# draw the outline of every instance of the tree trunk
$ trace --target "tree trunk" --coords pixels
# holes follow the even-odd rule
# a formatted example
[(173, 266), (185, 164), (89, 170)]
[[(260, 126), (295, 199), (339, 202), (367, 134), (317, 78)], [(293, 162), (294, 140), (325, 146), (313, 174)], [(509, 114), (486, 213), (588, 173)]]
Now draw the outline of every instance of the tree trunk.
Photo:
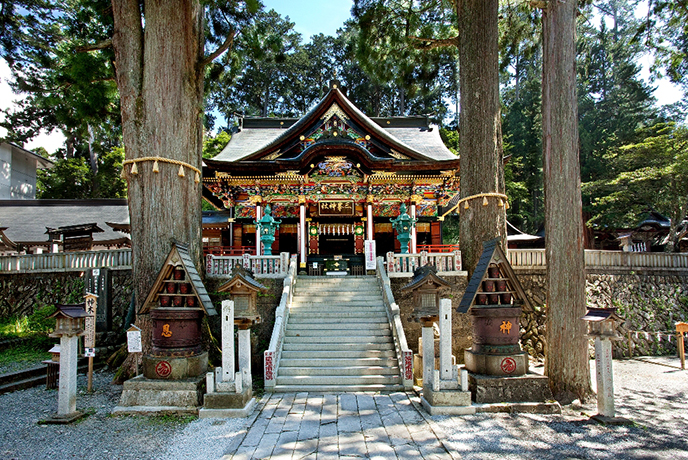
[[(460, 156), (461, 197), (465, 198), (483, 193), (504, 193), (504, 179), (499, 94), (498, 51), (498, 0), (461, 0), (459, 17), (460, 27), (459, 65), (460, 79)], [(467, 201), (470, 208), (466, 209), (462, 203), (460, 208), (460, 241), (465, 270), (471, 275), (481, 255), (483, 242), (499, 236), (504, 246), (506, 242), (506, 221), (505, 206), (499, 207), (499, 198), (488, 198), (488, 206), (483, 206), (483, 197)]]
[[(159, 157), (180, 161), (201, 169), (202, 115), (202, 72), (203, 44), (202, 9), (198, 0), (174, 1), (157, 0), (145, 2), (145, 21), (142, 16), (138, 0), (112, 0), (115, 25), (113, 40), (117, 69), (117, 81), (121, 97), (122, 126), (126, 160), (148, 157)], [(184, 177), (178, 176), (180, 165), (159, 162), (159, 173), (153, 172), (153, 161), (137, 162), (138, 175), (131, 174), (131, 165), (125, 166), (128, 189), (132, 243), (134, 288), (138, 312), (174, 242), (188, 244), (190, 254), (200, 269), (201, 245), (201, 184), (195, 182), (195, 172), (183, 167)], [(150, 320), (139, 316), (136, 322), (144, 327), (144, 353), (150, 350)]]
[(576, 55), (576, 20), (577, 2), (573, 0), (549, 2), (543, 14), (543, 83), (542, 108), (547, 277), (547, 330), (546, 371), (554, 397), (565, 404), (576, 398), (583, 400), (591, 393), (586, 326), (580, 318), (586, 313), (585, 269), (578, 136), (575, 59)]

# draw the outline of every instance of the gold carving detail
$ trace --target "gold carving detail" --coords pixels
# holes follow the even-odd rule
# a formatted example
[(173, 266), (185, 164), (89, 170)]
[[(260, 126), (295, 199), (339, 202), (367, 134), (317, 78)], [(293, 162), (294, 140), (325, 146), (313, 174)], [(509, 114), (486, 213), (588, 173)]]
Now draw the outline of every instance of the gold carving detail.
[(327, 122), (332, 116), (337, 115), (340, 119), (344, 119), (348, 120), (349, 118), (336, 103), (333, 103), (332, 105), (325, 114), (320, 118), (325, 122)]
[(284, 153), (281, 153), (279, 149), (278, 150), (274, 152), (263, 157), (262, 160), (271, 161), (276, 159), (282, 155)]
[(391, 149), (390, 154), (393, 157), (399, 160), (411, 160), (411, 158), (394, 150), (395, 149)]

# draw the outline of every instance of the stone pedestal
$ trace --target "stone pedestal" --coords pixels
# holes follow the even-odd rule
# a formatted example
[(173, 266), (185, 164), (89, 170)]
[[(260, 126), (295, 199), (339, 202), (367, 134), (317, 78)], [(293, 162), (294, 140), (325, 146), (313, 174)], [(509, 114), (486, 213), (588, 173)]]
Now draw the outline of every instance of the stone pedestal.
[(203, 352), (194, 356), (186, 357), (176, 357), (145, 355), (143, 357), (143, 375), (149, 379), (178, 380), (198, 377), (203, 375), (207, 372), (208, 362), (208, 352)]
[(521, 352), (506, 354), (494, 354), (482, 352), (474, 352), (472, 348), (464, 351), (464, 357), (466, 369), (470, 372), (477, 374), (482, 374), (494, 376), (518, 376), (526, 374), (528, 370), (528, 357), (525, 352)]
[(430, 415), (468, 415), (477, 413), (475, 407), (471, 406), (471, 392), (458, 390), (445, 390), (435, 391), (431, 389), (424, 388), (423, 395), (421, 399), (421, 404)]
[(222, 347), (223, 355), (221, 368), (216, 368), (214, 372), (210, 372), (206, 374), (207, 393), (204, 397), (203, 407), (199, 411), (199, 418), (228, 417), (247, 417), (254, 409), (256, 401), (252, 393), (250, 328), (254, 321), (238, 319), (238, 351), (239, 371), (235, 372), (234, 355), (234, 301), (225, 300), (222, 304)]
[(58, 394), (58, 406), (57, 413), (51, 417), (40, 422), (46, 424), (66, 424), (71, 423), (85, 416), (84, 413), (76, 410), (77, 376), (78, 352), (78, 336), (74, 335), (70, 336), (62, 335), (60, 339), (59, 387)]
[(558, 403), (550, 403), (553, 399), (547, 377), (532, 373), (515, 377), (500, 377), (469, 373), (468, 379), (473, 401), (482, 404), (496, 404), (494, 411), (488, 408), (481, 411), (488, 412), (505, 411), (501, 408), (507, 408), (507, 412), (519, 411), (513, 407), (519, 407), (519, 403), (527, 403), (522, 407), (531, 407), (531, 409), (525, 409), (521, 411), (544, 413), (560, 413), (561, 409)]
[(120, 403), (113, 411), (114, 414), (142, 413), (147, 414), (198, 414), (198, 407), (202, 403), (204, 376), (175, 380), (149, 379), (142, 375), (124, 382)]

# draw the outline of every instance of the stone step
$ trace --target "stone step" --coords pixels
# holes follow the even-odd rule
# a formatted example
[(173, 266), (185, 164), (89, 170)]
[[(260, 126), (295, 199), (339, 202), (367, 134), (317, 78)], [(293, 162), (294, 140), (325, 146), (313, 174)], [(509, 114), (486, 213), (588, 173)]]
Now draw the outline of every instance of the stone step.
[[(342, 345), (366, 343), (392, 343), (393, 339), (391, 335), (387, 334), (383, 335), (373, 335), (367, 334), (358, 336), (352, 335), (334, 335), (328, 330), (325, 335), (321, 332), (320, 336), (299, 336), (285, 335), (285, 343), (299, 343), (322, 344), (336, 343)], [(287, 328), (287, 334), (290, 332)]]
[(316, 325), (322, 328), (334, 327), (339, 324), (351, 326), (353, 322), (357, 325), (351, 327), (358, 327), (365, 324), (373, 325), (374, 324), (388, 324), (389, 322), (386, 315), (362, 315), (357, 317), (353, 316), (342, 318), (335, 314), (328, 314), (323, 316), (315, 317), (313, 314), (292, 312), (289, 317), (289, 327), (305, 325)]
[(304, 350), (298, 349), (290, 350), (284, 349), (281, 354), (280, 367), (284, 360), (302, 360), (329, 359), (381, 359), (392, 358), (396, 363), (396, 353), (393, 347), (383, 349), (381, 348), (354, 350), (353, 349), (341, 350), (341, 346), (333, 350), (324, 350), (320, 349), (312, 350)]
[(281, 363), (278, 373), (278, 377), (289, 376), (309, 376), (311, 377), (330, 376), (399, 376), (399, 367), (373, 366), (321, 367), (284, 367)]
[(339, 320), (338, 322), (333, 322), (325, 323), (320, 321), (306, 322), (300, 322), (296, 321), (290, 324), (288, 330), (293, 331), (317, 330), (321, 335), (325, 329), (326, 330), (341, 331), (339, 330), (350, 331), (391, 331), (388, 322), (362, 322), (354, 324), (348, 321)]
[(404, 390), (403, 385), (397, 384), (387, 385), (383, 384), (357, 385), (311, 385), (306, 384), (302, 385), (276, 385), (272, 391), (280, 393), (289, 392), (306, 392), (317, 393), (340, 392), (391, 392), (402, 391)]
[(310, 303), (293, 303), (290, 309), (296, 312), (307, 312), (311, 311), (316, 312), (328, 312), (331, 314), (359, 312), (365, 312), (381, 314), (386, 314), (386, 308), (380, 304), (378, 305), (352, 304), (348, 305), (347, 304), (321, 303)]
[(342, 294), (322, 295), (300, 294), (295, 294), (292, 301), (294, 303), (328, 303), (332, 302), (340, 304), (346, 304), (353, 303), (364, 304), (369, 303), (378, 304), (382, 304), (382, 297), (379, 295), (365, 295), (367, 294), (353, 295), (343, 293)]
[[(354, 329), (336, 329), (328, 328), (326, 333), (329, 337), (336, 338), (350, 338), (350, 339), (363, 337), (374, 338), (391, 336), (389, 328), (387, 330), (379, 329), (362, 329), (358, 328)], [(323, 328), (316, 329), (310, 328), (288, 328), (285, 334), (285, 338), (304, 337), (308, 337), (317, 338), (323, 336)], [(339, 340), (343, 342), (348, 340)]]
[(346, 375), (314, 376), (305, 375), (295, 376), (282, 376), (278, 375), (276, 379), (276, 385), (331, 385), (335, 386), (358, 385), (367, 385), (378, 384), (389, 385), (400, 384), (400, 375), (391, 376), (389, 375), (370, 375), (350, 376)]
[[(290, 338), (284, 341), (283, 348), (284, 351), (318, 351), (327, 352), (340, 351), (347, 352), (380, 351), (395, 350), (393, 341), (391, 339), (385, 343), (380, 342), (374, 343), (370, 342), (344, 343), (340, 340), (334, 341), (330, 343), (324, 343), (320, 342), (316, 343), (310, 338), (305, 338), (309, 340), (293, 340)], [(346, 348), (342, 349), (345, 344)]]
[(320, 367), (326, 367), (330, 368), (341, 367), (373, 366), (388, 367), (393, 367), (398, 366), (398, 360), (394, 357), (381, 357), (343, 358), (285, 358), (283, 354), (280, 364), (280, 369), (285, 368)]

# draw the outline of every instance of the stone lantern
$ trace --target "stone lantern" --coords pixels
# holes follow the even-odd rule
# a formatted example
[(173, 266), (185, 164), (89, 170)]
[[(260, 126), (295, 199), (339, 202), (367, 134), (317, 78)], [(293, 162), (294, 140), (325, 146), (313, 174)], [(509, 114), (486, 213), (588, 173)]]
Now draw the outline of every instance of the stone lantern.
[(60, 349), (58, 408), (57, 415), (45, 421), (49, 423), (70, 423), (82, 417), (83, 413), (76, 410), (77, 371), (78, 357), (78, 337), (84, 334), (85, 319), (88, 315), (83, 305), (57, 305), (57, 311), (52, 315), (56, 320), (56, 327), (49, 337), (60, 337)]
[(588, 336), (595, 339), (595, 356), (597, 391), (598, 414), (591, 418), (603, 423), (620, 424), (626, 424), (630, 421), (615, 416), (613, 388), (612, 353), (612, 342), (623, 338), (616, 332), (617, 328), (623, 324), (624, 320), (616, 314), (616, 308), (588, 308), (586, 315), (581, 318), (588, 324)]
[(275, 239), (275, 233), (281, 223), (281, 221), (274, 219), (271, 215), (271, 209), (269, 205), (266, 205), (263, 215), (259, 221), (254, 221), (254, 224), (258, 226), (260, 234), (260, 239), (263, 244), (263, 248), (264, 255), (272, 255), (272, 245)]
[(402, 203), (400, 207), (400, 215), (395, 219), (389, 219), (397, 233), (397, 238), (399, 241), (401, 246), (400, 250), (402, 254), (408, 254), (409, 241), (411, 240), (411, 232), (418, 220), (410, 217), (407, 212), (406, 204)]

